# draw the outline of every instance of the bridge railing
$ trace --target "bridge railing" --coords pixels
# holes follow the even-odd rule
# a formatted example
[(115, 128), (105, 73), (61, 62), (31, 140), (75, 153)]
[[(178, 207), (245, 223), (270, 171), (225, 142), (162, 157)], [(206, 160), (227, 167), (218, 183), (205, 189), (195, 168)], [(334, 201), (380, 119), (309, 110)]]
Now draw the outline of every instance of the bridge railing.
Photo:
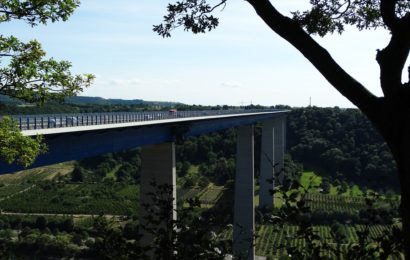
[(236, 110), (214, 110), (192, 111), (154, 111), (132, 112), (119, 112), (97, 113), (67, 114), (53, 114), (31, 115), (12, 115), (11, 117), (20, 129), (21, 130), (43, 129), (52, 128), (72, 127), (96, 125), (113, 124), (148, 121), (181, 118), (198, 117), (235, 114), (242, 114), (260, 112), (273, 112), (278, 110), (276, 109), (265, 109), (243, 110), (238, 109)]

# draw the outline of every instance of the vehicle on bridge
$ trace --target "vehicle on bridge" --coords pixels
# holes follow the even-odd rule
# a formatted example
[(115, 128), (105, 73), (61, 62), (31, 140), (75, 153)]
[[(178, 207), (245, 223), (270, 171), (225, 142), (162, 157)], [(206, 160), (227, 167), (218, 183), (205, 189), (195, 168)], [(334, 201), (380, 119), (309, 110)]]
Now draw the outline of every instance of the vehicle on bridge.
[(177, 109), (170, 109), (168, 112), (169, 115), (175, 117), (177, 116)]
[(76, 117), (72, 116), (67, 116), (65, 117), (49, 117), (47, 121), (49, 122), (47, 122), (49, 129), (50, 127), (67, 126), (76, 126), (78, 121)]

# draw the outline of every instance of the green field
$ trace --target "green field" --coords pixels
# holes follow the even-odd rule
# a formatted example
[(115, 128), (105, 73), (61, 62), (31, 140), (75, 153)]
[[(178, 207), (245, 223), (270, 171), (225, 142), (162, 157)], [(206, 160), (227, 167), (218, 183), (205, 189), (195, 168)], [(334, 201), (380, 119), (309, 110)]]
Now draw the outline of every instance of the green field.
[(27, 191), (16, 195), (10, 198), (0, 201), (0, 207), (3, 211), (10, 212), (35, 213), (77, 214), (101, 214), (99, 213), (110, 214), (123, 215), (136, 212), (139, 195), (139, 188), (135, 185), (131, 185), (96, 183), (98, 184), (54, 184), (38, 185)]

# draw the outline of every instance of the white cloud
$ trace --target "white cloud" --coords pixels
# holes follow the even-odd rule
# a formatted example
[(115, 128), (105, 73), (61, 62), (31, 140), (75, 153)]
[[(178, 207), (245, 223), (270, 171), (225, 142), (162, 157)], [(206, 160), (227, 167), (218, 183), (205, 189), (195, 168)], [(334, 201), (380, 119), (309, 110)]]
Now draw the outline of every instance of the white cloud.
[(225, 88), (238, 88), (242, 87), (242, 84), (238, 82), (232, 81), (229, 81), (221, 83), (221, 86)]

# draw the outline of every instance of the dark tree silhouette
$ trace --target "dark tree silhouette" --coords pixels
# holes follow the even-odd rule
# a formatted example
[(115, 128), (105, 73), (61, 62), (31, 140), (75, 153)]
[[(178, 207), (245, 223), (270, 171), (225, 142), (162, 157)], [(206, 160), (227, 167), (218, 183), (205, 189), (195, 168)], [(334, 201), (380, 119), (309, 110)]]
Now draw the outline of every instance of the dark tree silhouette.
[[(390, 149), (397, 164), (402, 196), (401, 207), (404, 234), (410, 234), (410, 177), (410, 68), (408, 68), (409, 82), (402, 82), (402, 75), (410, 48), (410, 0), (311, 0), (311, 9), (303, 12), (297, 11), (292, 13), (293, 18), (282, 15), (269, 0), (247, 0), (264, 22), (275, 32), (299, 50), (326, 79), (329, 83), (361, 110), (380, 132)], [(354, 25), (360, 30), (366, 29), (385, 28), (390, 32), (390, 41), (385, 47), (377, 51), (376, 60), (380, 67), (380, 86), (383, 92), (383, 96), (377, 96), (370, 92), (359, 82), (347, 73), (332, 57), (327, 50), (317, 43), (309, 34), (316, 34), (323, 36), (329, 33), (337, 32), (342, 33), (345, 25)], [(163, 24), (154, 26), (154, 31), (164, 37), (169, 37), (172, 30), (178, 27), (194, 33), (203, 33), (211, 30), (218, 26), (219, 20), (211, 14), (216, 9), (221, 9), (227, 4), (227, 0), (212, 1), (208, 0), (184, 0), (168, 5)], [(405, 252), (407, 259), (410, 259), (410, 236), (405, 237)]]

